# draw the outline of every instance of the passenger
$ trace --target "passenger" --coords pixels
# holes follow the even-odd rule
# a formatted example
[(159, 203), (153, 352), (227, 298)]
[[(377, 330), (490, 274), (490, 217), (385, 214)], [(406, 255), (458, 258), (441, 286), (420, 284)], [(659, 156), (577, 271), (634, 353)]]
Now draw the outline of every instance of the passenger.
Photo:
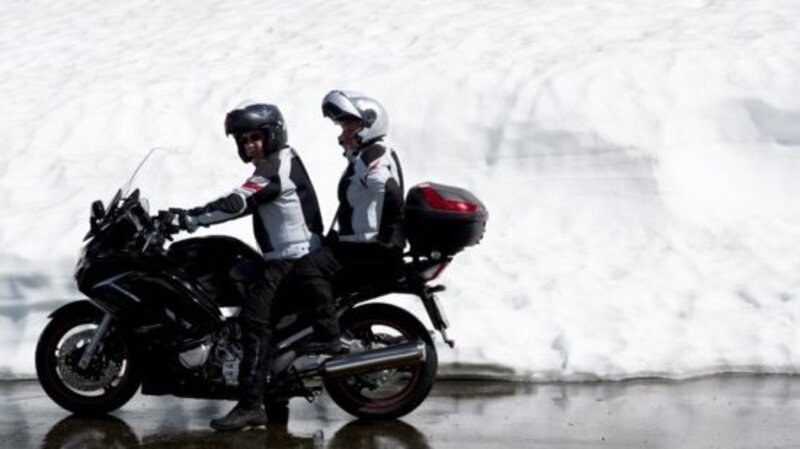
[(405, 242), (402, 227), (403, 201), (403, 178), (400, 164), (395, 152), (383, 143), (389, 125), (386, 110), (375, 100), (359, 93), (338, 91), (328, 92), (322, 103), (322, 113), (342, 129), (338, 139), (348, 163), (338, 185), (339, 207), (337, 213), (338, 233), (332, 233), (321, 250), (304, 257), (294, 268), (302, 293), (314, 303), (316, 314), (313, 338), (298, 349), (308, 353), (330, 353), (340, 351), (340, 332), (334, 299), (334, 280), (348, 289), (356, 289), (367, 284), (393, 281)]

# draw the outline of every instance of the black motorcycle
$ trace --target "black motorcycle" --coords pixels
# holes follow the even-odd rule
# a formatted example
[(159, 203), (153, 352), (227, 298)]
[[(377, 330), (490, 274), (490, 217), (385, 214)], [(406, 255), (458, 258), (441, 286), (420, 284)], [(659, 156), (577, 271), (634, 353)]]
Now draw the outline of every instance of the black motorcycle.
[[(52, 313), (36, 348), (36, 370), (44, 391), (61, 407), (78, 414), (103, 414), (123, 406), (141, 386), (142, 394), (215, 399), (237, 399), (237, 372), (242, 354), (237, 312), (244, 298), (235, 270), (263, 262), (259, 253), (238, 239), (220, 236), (190, 238), (169, 244), (170, 228), (161, 215), (151, 216), (138, 188), (127, 194), (127, 189), (120, 189), (106, 207), (100, 200), (91, 204), (90, 229), (74, 272), (78, 287), (89, 299), (67, 303)], [(405, 226), (410, 248), (395, 279), (355, 291), (343, 291), (337, 301), (344, 352), (333, 355), (307, 355), (295, 349), (311, 337), (312, 310), (300, 306), (283, 312), (274, 332), (275, 345), (266, 382), (266, 396), (278, 402), (301, 396), (311, 401), (324, 388), (339, 407), (362, 419), (391, 419), (408, 414), (423, 402), (435, 382), (438, 356), (430, 332), (414, 315), (394, 305), (363, 302), (391, 293), (413, 294), (421, 299), (433, 326), (451, 347), (455, 344), (446, 334), (448, 323), (435, 294), (445, 287), (431, 285), (458, 252), (482, 239), (488, 214), (482, 204), (469, 191), (430, 183), (416, 186), (408, 192)]]

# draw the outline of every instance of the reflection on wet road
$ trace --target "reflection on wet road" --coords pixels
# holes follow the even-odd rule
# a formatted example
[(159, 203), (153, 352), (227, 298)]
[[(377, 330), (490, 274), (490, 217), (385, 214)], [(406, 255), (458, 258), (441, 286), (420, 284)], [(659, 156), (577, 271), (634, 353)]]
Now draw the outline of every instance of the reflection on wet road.
[(271, 426), (266, 430), (257, 429), (239, 432), (223, 433), (206, 430), (193, 430), (153, 433), (140, 439), (127, 423), (116, 417), (86, 418), (71, 416), (58, 422), (45, 436), (41, 445), (42, 449), (99, 448), (210, 448), (233, 449), (294, 448), (298, 449), (331, 448), (341, 449), (358, 447), (381, 448), (430, 448), (423, 434), (409, 424), (399, 421), (372, 424), (353, 421), (343, 425), (327, 442), (321, 430), (311, 435), (294, 435), (284, 426)]
[(429, 399), (418, 410), (401, 420), (377, 423), (357, 422), (324, 397), (312, 404), (294, 399), (289, 425), (229, 433), (215, 433), (207, 427), (208, 420), (227, 411), (233, 403), (227, 402), (139, 396), (111, 416), (92, 418), (71, 416), (46, 398), (37, 382), (0, 382), (0, 439), (3, 447), (61, 449), (88, 448), (312, 448), (316, 449), (365, 448), (463, 448), (476, 447), (531, 448), (643, 447), (664, 448), (709, 447), (731, 448), (800, 447), (800, 427), (794, 424), (800, 413), (800, 378), (780, 376), (724, 376), (683, 382), (639, 381), (608, 383), (526, 385), (508, 383), (440, 382)]

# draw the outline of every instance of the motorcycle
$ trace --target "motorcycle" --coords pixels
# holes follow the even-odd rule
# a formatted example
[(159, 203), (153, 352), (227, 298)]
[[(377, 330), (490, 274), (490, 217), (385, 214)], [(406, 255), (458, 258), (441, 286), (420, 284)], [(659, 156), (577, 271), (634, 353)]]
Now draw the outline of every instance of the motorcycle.
[[(126, 186), (118, 190), (107, 206), (98, 200), (91, 205), (90, 226), (74, 272), (78, 288), (88, 298), (68, 303), (53, 312), (37, 343), (35, 359), (38, 378), (46, 394), (61, 407), (78, 414), (106, 414), (126, 404), (141, 387), (141, 394), (213, 399), (237, 399), (237, 373), (242, 356), (241, 335), (237, 313), (245, 297), (237, 277), (230, 274), (239, 268), (264, 263), (258, 252), (240, 240), (225, 236), (206, 236), (174, 241), (164, 213), (150, 216), (148, 203), (132, 185), (144, 161)], [(447, 335), (448, 322), (436, 294), (446, 287), (432, 284), (458, 252), (481, 241), (488, 215), (481, 202), (466, 190), (426, 182), (408, 190), (405, 225), (411, 249), (405, 253), (396, 280), (341, 293), (337, 300), (343, 352), (335, 354), (307, 355), (296, 349), (312, 337), (312, 310), (301, 306), (282, 312), (273, 332), (274, 343), (265, 395), (275, 407), (266, 406), (268, 415), (281, 413), (290, 398), (301, 397), (311, 401), (324, 389), (338, 406), (356, 417), (368, 419), (393, 419), (411, 412), (425, 400), (435, 381), (438, 363), (432, 334), (415, 315), (388, 303), (363, 303), (390, 293), (412, 294), (421, 300), (433, 326), (451, 348), (455, 344)]]

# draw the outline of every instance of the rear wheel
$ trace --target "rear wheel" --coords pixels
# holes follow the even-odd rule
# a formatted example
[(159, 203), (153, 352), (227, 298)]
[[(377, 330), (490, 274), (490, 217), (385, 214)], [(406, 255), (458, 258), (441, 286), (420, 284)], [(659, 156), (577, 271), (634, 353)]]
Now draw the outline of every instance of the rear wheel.
[(425, 435), (412, 426), (400, 420), (384, 422), (367, 422), (360, 420), (353, 420), (336, 431), (327, 447), (331, 449), (349, 449), (355, 446), (352, 442), (358, 442), (358, 447), (369, 447), (401, 449), (430, 449), (431, 447)]
[(136, 392), (141, 382), (141, 370), (131, 344), (112, 326), (98, 347), (87, 368), (81, 368), (78, 363), (103, 318), (102, 312), (86, 301), (57, 312), (40, 336), (36, 351), (36, 370), (41, 385), (50, 398), (62, 407), (77, 414), (102, 414), (115, 410), (129, 401)]
[(370, 350), (409, 342), (420, 341), (425, 344), (426, 357), (424, 361), (395, 368), (351, 376), (325, 379), (325, 387), (333, 401), (347, 412), (364, 419), (393, 419), (404, 415), (412, 411), (421, 404), (428, 395), (434, 383), (438, 364), (437, 354), (428, 330), (410, 313), (400, 308), (385, 304), (368, 304), (354, 309), (343, 316), (341, 322), (343, 337), (351, 340), (357, 349)]

